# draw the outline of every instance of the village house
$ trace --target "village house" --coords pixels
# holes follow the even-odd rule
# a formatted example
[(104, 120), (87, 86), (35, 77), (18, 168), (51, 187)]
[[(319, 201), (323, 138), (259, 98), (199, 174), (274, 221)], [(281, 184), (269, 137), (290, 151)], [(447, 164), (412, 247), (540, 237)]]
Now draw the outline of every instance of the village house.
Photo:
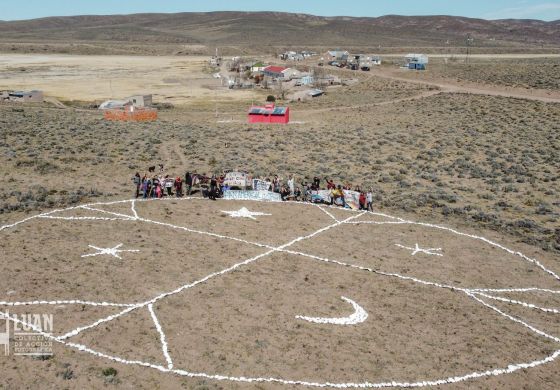
[(410, 53), (412, 54), (407, 54), (405, 57), (405, 63), (407, 68), (409, 69), (422, 70), (426, 70), (428, 62), (429, 62), (428, 56), (424, 54), (420, 54)]
[(287, 69), (289, 69), (285, 67), (272, 65), (265, 67), (263, 70), (264, 75), (268, 77), (270, 77), (274, 79), (282, 79), (284, 78), (284, 74), (283, 72)]
[(43, 102), (44, 98), (43, 92), (38, 90), (33, 90), (29, 91), (3, 91), (0, 97), (3, 101), (4, 100), (16, 102)]
[(347, 61), (349, 56), (349, 52), (348, 51), (336, 50), (331, 50), (327, 52), (325, 57), (326, 57), (328, 61)]
[(296, 69), (292, 68), (286, 68), (286, 69), (282, 71), (283, 76), (283, 80), (292, 80), (292, 79), (301, 77), (301, 72)]
[(126, 98), (127, 101), (131, 102), (134, 107), (147, 107), (152, 105), (152, 95), (150, 94), (148, 95), (137, 95)]
[(249, 69), (254, 73), (259, 73), (263, 72), (267, 65), (262, 62), (263, 61), (259, 61), (250, 66), (252, 67)]

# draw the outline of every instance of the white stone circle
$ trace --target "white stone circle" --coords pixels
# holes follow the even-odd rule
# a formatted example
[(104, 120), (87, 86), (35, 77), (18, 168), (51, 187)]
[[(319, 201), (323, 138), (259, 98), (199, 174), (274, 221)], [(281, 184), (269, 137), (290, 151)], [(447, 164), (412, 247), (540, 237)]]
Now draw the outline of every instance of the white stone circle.
[[(40, 300), (20, 302), (0, 301), (0, 306), (57, 305), (69, 305), (76, 304), (92, 306), (119, 307), (124, 308), (119, 313), (102, 318), (88, 325), (77, 328), (61, 336), (55, 336), (0, 311), (0, 317), (19, 323), (32, 329), (50, 340), (70, 348), (123, 364), (147, 367), (166, 373), (194, 378), (203, 378), (213, 380), (252, 383), (270, 383), (316, 387), (350, 388), (425, 387), (460, 382), (478, 378), (508, 374), (523, 369), (533, 368), (553, 361), (560, 356), (560, 348), (550, 355), (542, 359), (524, 363), (512, 363), (507, 366), (479, 372), (473, 372), (458, 376), (414, 382), (393, 381), (376, 383), (367, 381), (354, 383), (311, 382), (303, 380), (243, 376), (239, 377), (190, 371), (176, 368), (168, 351), (168, 345), (166, 337), (153, 306), (158, 301), (254, 262), (276, 252), (308, 257), (315, 260), (371, 272), (379, 275), (396, 278), (434, 287), (461, 292), (475, 301), (502, 316), (525, 327), (540, 336), (560, 343), (560, 339), (506, 313), (482, 299), (494, 300), (554, 314), (560, 314), (558, 309), (541, 307), (530, 303), (505, 298), (494, 294), (513, 292), (529, 292), (536, 291), (551, 294), (560, 294), (560, 290), (555, 290), (533, 287), (499, 289), (481, 288), (464, 288), (420, 279), (395, 273), (390, 273), (287, 249), (298, 241), (310, 239), (322, 232), (343, 224), (364, 224), (387, 225), (393, 224), (414, 225), (438, 229), (483, 242), (533, 264), (555, 279), (560, 281), (560, 277), (536, 259), (530, 258), (520, 252), (512, 250), (483, 237), (460, 232), (444, 226), (406, 220), (380, 213), (347, 210), (350, 216), (342, 220), (337, 219), (330, 211), (330, 207), (307, 203), (297, 203), (312, 207), (317, 207), (333, 220), (331, 224), (305, 236), (298, 237), (285, 244), (276, 247), (265, 244), (198, 230), (144, 218), (139, 215), (136, 209), (136, 202), (178, 200), (196, 200), (201, 198), (188, 198), (174, 199), (125, 200), (108, 202), (99, 202), (45, 212), (0, 227), (1, 232), (36, 219), (53, 219), (73, 221), (87, 220), (110, 221), (132, 220), (227, 240), (231, 240), (267, 249), (267, 251), (170, 291), (164, 292), (144, 302), (136, 303), (93, 302), (78, 299), (54, 300)], [(67, 340), (84, 331), (109, 322), (141, 308), (147, 308), (159, 335), (165, 365), (152, 364), (138, 360), (129, 360), (94, 350), (84, 345)], [(420, 252), (429, 255), (442, 256), (441, 248), (429, 248), (423, 249), (416, 243), (414, 247), (397, 244), (401, 249), (411, 250), (413, 255)], [(101, 206), (130, 203), (130, 214), (118, 213), (94, 207)], [(342, 297), (342, 299), (352, 304), (355, 310), (353, 321), (363, 322), (368, 316), (360, 306), (350, 299)], [(58, 213), (81, 209), (96, 212), (100, 216), (59, 216)], [(91, 247), (100, 252), (117, 257), (119, 252), (136, 250), (119, 250), (120, 245), (114, 248)], [(387, 221), (353, 221), (366, 213), (372, 215), (384, 217)], [(242, 210), (243, 212), (235, 212), (233, 216), (250, 217), (270, 215)]]

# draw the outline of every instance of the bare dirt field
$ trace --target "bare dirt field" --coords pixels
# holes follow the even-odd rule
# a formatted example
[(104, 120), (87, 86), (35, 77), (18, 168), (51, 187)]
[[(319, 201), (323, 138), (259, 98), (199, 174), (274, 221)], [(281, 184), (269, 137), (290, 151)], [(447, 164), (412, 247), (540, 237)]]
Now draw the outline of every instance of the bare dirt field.
[(123, 99), (131, 95), (151, 93), (155, 102), (166, 102), (174, 104), (196, 103), (200, 101), (217, 100), (222, 101), (255, 99), (258, 95), (250, 91), (230, 90), (222, 86), (222, 81), (212, 77), (212, 72), (208, 65), (208, 57), (137, 56), (63, 55), (11, 55), (0, 55), (0, 71), (3, 77), (0, 81), (0, 89), (37, 89), (44, 90), (46, 94), (64, 101), (101, 102), (108, 99)]
[[(492, 377), (501, 376), (502, 383), (524, 384), (532, 370), (523, 370), (525, 363), (543, 372), (538, 388), (554, 388), (560, 328), (557, 314), (543, 312), (542, 304), (558, 308), (556, 262), (552, 254), (538, 253), (530, 246), (508, 242), (483, 241), (479, 236), (392, 217), (382, 214), (362, 213), (298, 203), (286, 204), (231, 201), (210, 202), (198, 199), (108, 202), (40, 214), (15, 225), (1, 226), (1, 250), (8, 262), (3, 271), (6, 294), (2, 308), (14, 314), (37, 310), (54, 315), (56, 330), (47, 337), (54, 343), (55, 356), (45, 360), (12, 357), (1, 361), (7, 387), (36, 386), (45, 381), (57, 386), (94, 387), (115, 385), (138, 388), (273, 387), (283, 385), (350, 386), (398, 383), (424, 385), (452, 382), (468, 388), (492, 388)], [(347, 325), (314, 323), (297, 317), (344, 318), (353, 310), (343, 299), (349, 299), (367, 314)], [(266, 214), (253, 220), (230, 218), (222, 210), (236, 210), (242, 207)], [(120, 242), (122, 252), (100, 254), (90, 246), (115, 249)], [(21, 364), (38, 376), (21, 376)], [(520, 306), (521, 301), (534, 307)]]

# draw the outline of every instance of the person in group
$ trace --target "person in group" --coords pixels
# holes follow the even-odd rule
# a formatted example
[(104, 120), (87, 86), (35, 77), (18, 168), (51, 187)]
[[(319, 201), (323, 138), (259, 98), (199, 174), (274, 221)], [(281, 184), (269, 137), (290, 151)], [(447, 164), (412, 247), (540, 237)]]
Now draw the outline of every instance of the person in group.
[(148, 195), (148, 180), (146, 176), (145, 174), (142, 180), (142, 190), (144, 200)]
[(333, 180), (331, 178), (330, 180), (326, 178), (325, 181), (326, 179), (327, 185), (327, 190), (332, 190), (336, 188), (336, 186)]
[(296, 187), (293, 193), (294, 199), (294, 200), (299, 201), (303, 200), (302, 199), (302, 193), (299, 187), (300, 186)]
[(186, 172), (185, 178), (186, 194), (188, 196), (192, 195), (191, 194), (192, 188), (192, 183), (193, 185), (192, 179), (193, 179), (190, 173), (191, 172)]
[(210, 180), (210, 186), (208, 195), (209, 199), (214, 200), (216, 200), (217, 182), (215, 175), (212, 175), (211, 179)]
[(346, 206), (344, 197), (344, 193), (341, 185), (338, 185), (335, 189), (331, 191), (331, 205), (335, 205), (334, 204), (343, 206), (344, 207)]
[(312, 189), (316, 191), (320, 190), (320, 179), (318, 177), (314, 177), (313, 180), (313, 187)]
[(167, 192), (167, 196), (172, 196), (172, 189), (174, 182), (174, 180), (170, 178), (169, 179), (169, 175), (166, 175), (164, 180), (164, 184)]
[(363, 191), (361, 191), (359, 197), (359, 209), (362, 210), (367, 210), (367, 206), (366, 195)]
[(292, 175), (289, 175), (289, 177), (287, 183), (288, 189), (289, 187), (290, 194), (293, 194), (295, 190), (295, 183), (294, 179)]
[(284, 185), (285, 186), (282, 186), (280, 193), (282, 201), (286, 201), (290, 199), (290, 191), (288, 186)]
[(157, 198), (157, 190), (159, 186), (160, 188), (160, 182), (158, 178), (154, 176), (152, 179), (152, 184), (151, 197), (153, 198)]
[(279, 177), (276, 175), (275, 174), (272, 184), (274, 193), (280, 193), (281, 191), (281, 186)]
[(139, 173), (137, 171), (132, 179), (136, 188), (135, 193), (135, 198), (138, 198), (140, 195), (142, 180)]
[(153, 182), (151, 178), (148, 178), (147, 181), (147, 198), (151, 198), (152, 196), (153, 186)]
[(158, 186), (157, 184), (155, 191), (156, 197), (157, 198), (162, 198), (163, 194), (161, 183), (160, 181)]
[(373, 206), (372, 208), (373, 200), (373, 190), (371, 189), (367, 192), (366, 197), (367, 204), (366, 209), (367, 210), (373, 212)]
[(182, 197), (182, 189), (183, 183), (180, 177), (178, 175), (174, 182), (174, 186), (177, 198)]

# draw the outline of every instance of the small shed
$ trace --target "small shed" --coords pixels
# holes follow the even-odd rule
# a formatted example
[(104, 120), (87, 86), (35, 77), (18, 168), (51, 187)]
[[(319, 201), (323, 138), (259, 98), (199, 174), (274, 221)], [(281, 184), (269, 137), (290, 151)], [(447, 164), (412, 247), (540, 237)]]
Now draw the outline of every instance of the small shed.
[(429, 61), (428, 56), (424, 54), (416, 54), (412, 53), (405, 56), (405, 61), (408, 68), (408, 69), (425, 70)]
[(289, 107), (277, 107), (273, 104), (266, 104), (264, 107), (260, 106), (253, 106), (249, 109), (248, 114), (248, 123), (268, 123), (289, 124)]
[(136, 95), (126, 98), (127, 101), (131, 102), (133, 106), (138, 107), (148, 107), (152, 105), (152, 95), (150, 94), (148, 95)]
[(301, 77), (301, 84), (304, 85), (309, 85), (314, 83), (314, 77), (310, 75), (306, 75)]

